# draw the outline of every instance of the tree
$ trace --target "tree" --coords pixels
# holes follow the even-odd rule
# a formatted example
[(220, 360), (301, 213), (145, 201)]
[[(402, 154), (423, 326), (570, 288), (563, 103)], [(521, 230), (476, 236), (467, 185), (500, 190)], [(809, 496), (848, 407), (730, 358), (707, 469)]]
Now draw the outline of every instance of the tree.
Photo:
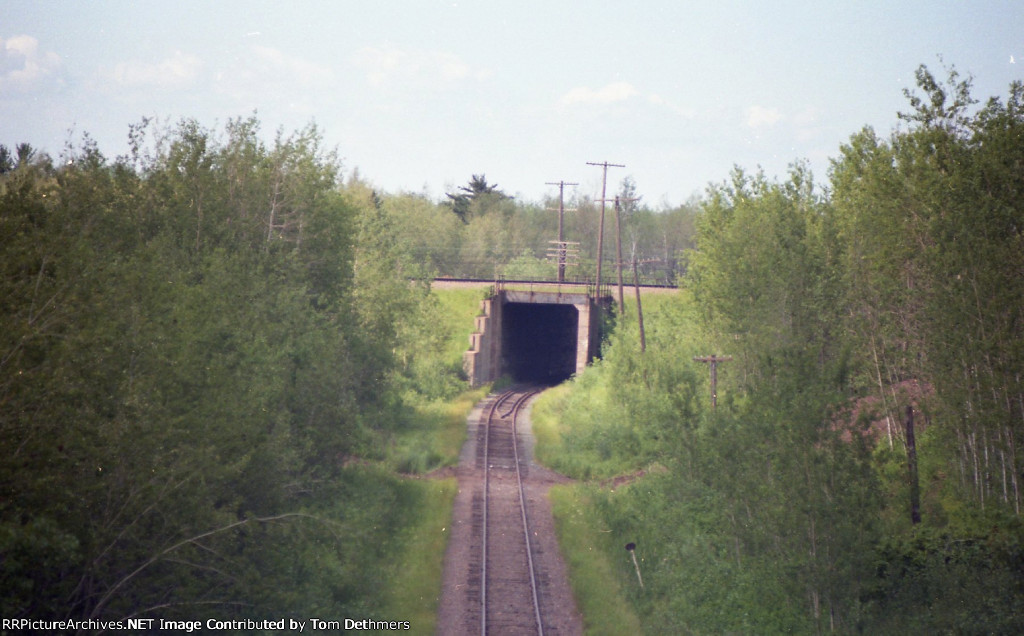
[(14, 157), (11, 154), (8, 148), (4, 145), (0, 144), (0, 176), (14, 169), (15, 165)]
[(448, 203), (457, 217), (466, 224), (473, 216), (485, 214), (489, 208), (497, 203), (512, 198), (498, 189), (497, 184), (488, 184), (485, 175), (481, 174), (472, 176), (467, 186), (461, 186), (457, 193), (445, 193), (449, 200)]
[(1024, 224), (1021, 142), (1024, 121), (1021, 83), (1012, 84), (1006, 104), (995, 97), (973, 114), (969, 83), (952, 70), (943, 83), (922, 66), (916, 74), (922, 96), (906, 91), (913, 110), (900, 116), (911, 126), (882, 140), (868, 129), (852, 137), (833, 167), (834, 198), (845, 246), (848, 326), (860, 349), (870, 354), (864, 367), (872, 371), (888, 417), (895, 419), (908, 397), (900, 395), (900, 387), (911, 380), (935, 389), (928, 410), (937, 416), (931, 422), (947, 434), (954, 454), (949, 468), (969, 500), (983, 507), (997, 502), (1019, 515), (1024, 501), (1018, 475), (1022, 459), (1018, 441), (1024, 433), (1024, 400), (1018, 371), (1024, 364), (1020, 349), (1024, 287), (1021, 283), (1021, 228)]
[[(389, 395), (391, 314), (355, 307), (356, 210), (337, 192), (337, 163), (312, 127), (265, 145), (257, 138), (258, 121), (232, 120), (225, 135), (188, 120), (168, 130), (153, 130), (147, 121), (131, 130), (132, 153), (110, 165), (90, 139), (68, 150), (55, 170), (42, 155), (21, 150), (19, 164), (0, 177), (0, 444), (11, 450), (0, 463), (0, 585), (5, 591), (0, 607), (6, 617), (122, 618), (159, 610), (166, 617), (188, 617), (200, 601), (214, 617), (273, 615), (295, 605), (305, 578), (294, 554), (330, 565), (314, 596), (350, 603), (359, 593), (339, 594), (336, 588), (360, 589), (336, 562), (353, 530), (311, 520), (325, 489), (338, 488), (344, 456), (366, 451)], [(326, 497), (332, 507), (352, 496), (334, 491)], [(372, 316), (373, 335), (361, 331), (363, 316)], [(397, 289), (409, 289), (404, 279), (395, 278)]]

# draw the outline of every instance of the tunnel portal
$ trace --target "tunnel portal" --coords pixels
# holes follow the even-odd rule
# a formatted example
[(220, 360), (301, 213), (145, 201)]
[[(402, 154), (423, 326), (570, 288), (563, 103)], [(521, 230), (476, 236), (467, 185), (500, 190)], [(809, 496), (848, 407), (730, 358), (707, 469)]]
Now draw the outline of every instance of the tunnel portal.
[(478, 386), (494, 381), (505, 374), (517, 382), (558, 383), (582, 372), (590, 361), (599, 354), (601, 315), (611, 303), (610, 296), (593, 294), (591, 289), (567, 286), (564, 290), (560, 285), (555, 291), (544, 290), (500, 289), (481, 302), (481, 310), (476, 319), (476, 328), (470, 335), (470, 347), (463, 358), (465, 372), (471, 385)]
[(579, 311), (572, 305), (515, 303), (509, 303), (504, 306), (504, 323), (502, 348), (505, 358), (505, 369), (515, 382), (535, 382), (547, 384), (556, 384), (569, 378), (576, 372)]

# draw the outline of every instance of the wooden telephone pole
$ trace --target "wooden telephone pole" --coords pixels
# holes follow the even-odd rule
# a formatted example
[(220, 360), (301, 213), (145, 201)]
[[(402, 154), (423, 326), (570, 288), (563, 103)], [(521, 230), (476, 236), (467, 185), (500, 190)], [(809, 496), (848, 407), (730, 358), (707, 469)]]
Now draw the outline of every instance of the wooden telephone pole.
[(624, 264), (622, 256), (621, 233), (621, 204), (626, 201), (637, 201), (641, 197), (631, 198), (625, 198), (617, 195), (612, 199), (607, 199), (602, 201), (613, 201), (614, 205), (616, 224), (617, 272), (618, 292), (618, 307), (619, 315), (622, 315), (624, 311), (623, 280), (622, 268)]
[(596, 283), (599, 290), (601, 283), (601, 276), (603, 252), (603, 234), (605, 213), (607, 172), (608, 167), (626, 167), (623, 165), (606, 162), (587, 162), (587, 165), (603, 166), (603, 174), (601, 198), (601, 207), (598, 234), (597, 259), (596, 270)]
[(638, 322), (641, 349), (642, 353), (646, 351), (646, 343), (642, 309), (640, 287), (638, 272), (638, 264), (657, 262), (661, 259), (652, 259), (638, 260), (636, 252), (636, 241), (634, 240), (632, 248), (631, 263), (633, 274), (637, 308)]
[(717, 408), (717, 364), (721, 362), (732, 360), (732, 356), (718, 356), (713, 354), (709, 356), (702, 356), (694, 357), (693, 360), (710, 364), (711, 380), (711, 395), (713, 408)]
[(636, 201), (640, 198), (624, 198), (617, 195), (614, 199), (615, 216), (616, 220), (617, 250), (617, 267), (619, 314), (622, 315), (624, 311), (623, 286), (623, 280), (622, 269), (623, 265), (621, 235), (621, 204), (625, 201)]
[(558, 182), (546, 182), (547, 185), (557, 185), (559, 190), (558, 224), (557, 251), (558, 272), (557, 279), (559, 283), (564, 282), (566, 262), (567, 258), (567, 244), (564, 240), (563, 222), (564, 216), (564, 187), (567, 185), (576, 186), (580, 184), (560, 181)]
[(579, 263), (579, 242), (561, 241), (548, 241), (552, 245), (548, 248), (547, 259), (556, 262), (559, 270), (558, 283), (564, 282), (564, 272), (567, 266), (577, 266)]

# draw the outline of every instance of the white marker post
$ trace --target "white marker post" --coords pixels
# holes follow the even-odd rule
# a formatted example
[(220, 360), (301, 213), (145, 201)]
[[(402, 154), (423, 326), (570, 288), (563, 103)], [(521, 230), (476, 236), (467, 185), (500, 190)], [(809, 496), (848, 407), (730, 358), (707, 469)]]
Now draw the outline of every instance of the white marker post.
[(636, 572), (640, 586), (643, 590), (643, 586), (644, 587), (640, 571), (637, 560), (635, 554), (635, 543), (631, 542), (625, 545), (626, 550), (630, 553)]

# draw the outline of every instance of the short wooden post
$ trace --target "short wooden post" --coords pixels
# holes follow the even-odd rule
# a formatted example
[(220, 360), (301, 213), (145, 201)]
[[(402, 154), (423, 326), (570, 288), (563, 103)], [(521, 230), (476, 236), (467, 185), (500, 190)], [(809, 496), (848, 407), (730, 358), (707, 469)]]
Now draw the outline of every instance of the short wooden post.
[(635, 543), (631, 542), (625, 545), (626, 550), (630, 553), (636, 572), (641, 589), (644, 587), (640, 571), (637, 560), (635, 556)]

